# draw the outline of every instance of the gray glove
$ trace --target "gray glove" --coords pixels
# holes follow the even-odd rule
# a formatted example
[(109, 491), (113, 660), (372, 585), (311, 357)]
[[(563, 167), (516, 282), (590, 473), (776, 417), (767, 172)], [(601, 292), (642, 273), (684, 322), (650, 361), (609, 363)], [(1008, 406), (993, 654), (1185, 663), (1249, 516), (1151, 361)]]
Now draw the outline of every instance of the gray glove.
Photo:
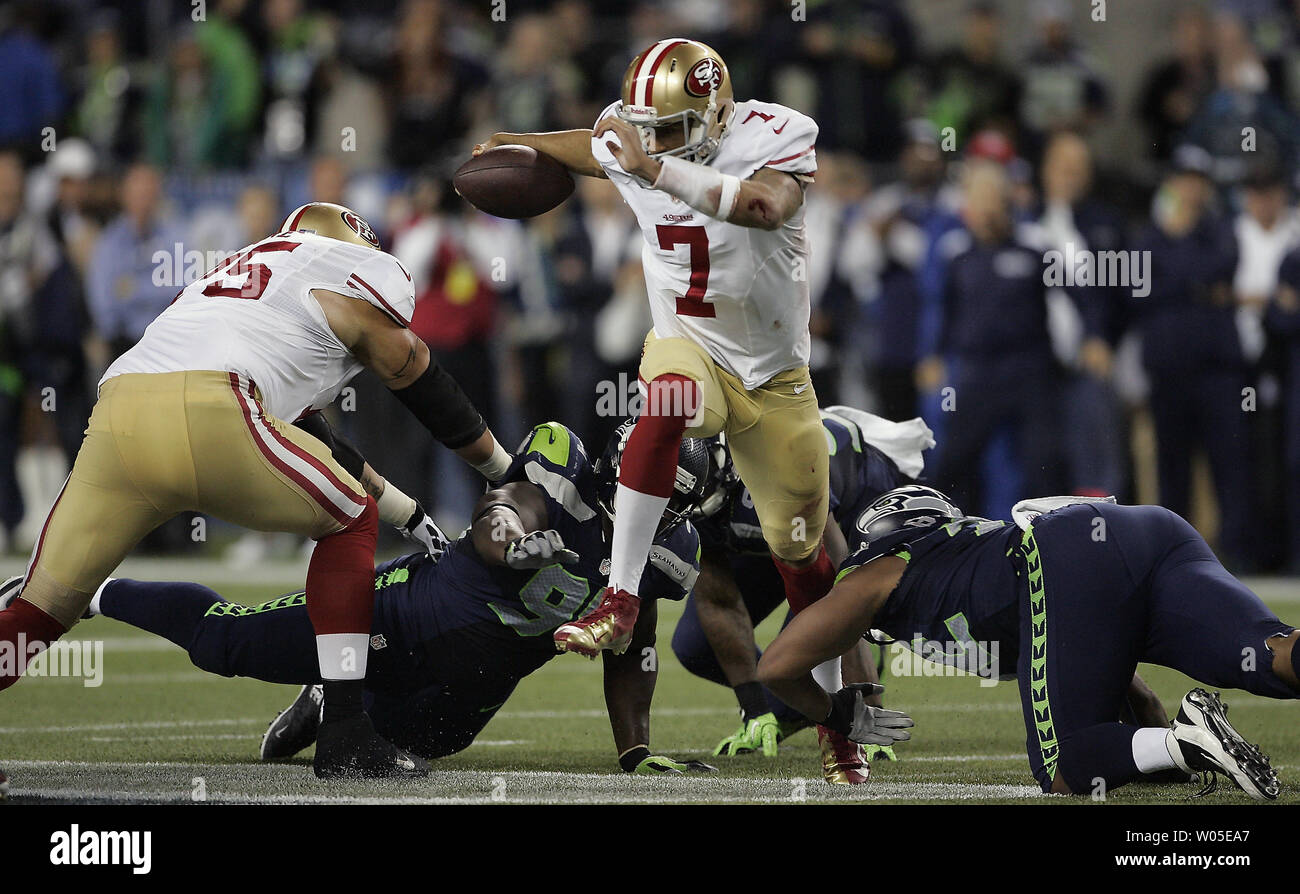
[(566, 548), (559, 533), (552, 529), (531, 532), (513, 540), (507, 546), (505, 552), (505, 562), (508, 567), (518, 570), (529, 570), (538, 569), (555, 563), (568, 564), (576, 563), (580, 557), (575, 551)]
[(883, 692), (883, 686), (873, 683), (849, 684), (832, 695), (832, 713), (825, 723), (833, 729), (838, 729), (849, 739), (860, 744), (891, 746), (896, 742), (910, 740), (909, 728), (914, 726), (913, 720), (906, 713), (865, 704), (865, 697)]

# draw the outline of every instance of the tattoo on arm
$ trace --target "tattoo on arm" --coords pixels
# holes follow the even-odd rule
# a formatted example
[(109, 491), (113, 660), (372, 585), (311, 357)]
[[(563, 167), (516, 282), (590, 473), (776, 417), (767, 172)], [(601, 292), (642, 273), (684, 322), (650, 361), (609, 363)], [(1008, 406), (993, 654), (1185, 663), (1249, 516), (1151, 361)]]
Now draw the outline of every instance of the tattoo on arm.
[(385, 489), (386, 481), (367, 464), (364, 468), (360, 481), (364, 489), (368, 495), (378, 500)]
[(408, 348), (408, 357), (401, 367), (395, 372), (391, 374), (388, 378), (394, 381), (400, 379), (412, 365), (416, 360), (417, 355), (414, 346)]

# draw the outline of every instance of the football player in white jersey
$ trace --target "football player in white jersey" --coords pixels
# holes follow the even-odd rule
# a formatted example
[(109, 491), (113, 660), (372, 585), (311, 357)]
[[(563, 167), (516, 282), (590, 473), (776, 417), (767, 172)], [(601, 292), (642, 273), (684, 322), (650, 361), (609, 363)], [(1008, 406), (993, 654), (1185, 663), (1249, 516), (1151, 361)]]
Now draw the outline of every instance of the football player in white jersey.
[[(492, 480), (503, 475), (511, 460), (462, 391), (408, 327), (415, 299), (409, 274), (383, 250), (367, 222), (342, 206), (314, 202), (293, 211), (276, 234), (249, 246), (182, 290), (133, 347), (109, 366), (75, 464), (43, 527), (17, 597), (0, 614), (0, 654), (33, 656), (75, 624), (109, 574), (150, 530), (182, 511), (204, 512), (253, 529), (297, 533), (317, 540), (306, 579), (307, 605), (315, 633), (326, 707), (313, 769), (322, 777), (424, 777), (429, 767), (377, 735), (361, 704), (371, 627), (374, 552), (379, 517), (411, 529), (417, 504), (390, 485), (370, 493), (334, 459), (325, 443), (291, 424), (327, 406), (362, 368), (371, 368), (435, 437)], [(0, 690), (12, 685), (26, 667), (24, 660), (0, 663)]]
[(594, 129), (535, 134), (498, 133), (475, 148), (475, 154), (502, 144), (524, 144), (550, 155), (574, 173), (610, 179), (637, 216), (644, 238), (642, 257), (653, 320), (639, 367), (646, 405), (626, 449), (619, 472), (609, 589), (594, 612), (555, 631), (558, 649), (594, 656), (600, 649), (625, 650), (638, 612), (637, 584), (660, 516), (672, 490), (678, 440), (725, 432), (737, 470), (750, 487), (766, 541), (780, 570), (791, 609), (798, 611), (829, 591), (835, 572), (821, 541), (828, 507), (828, 452), (808, 371), (810, 344), (803, 194), (815, 171), (816, 123), (806, 115), (772, 102), (734, 100), (726, 65), (714, 50), (698, 41), (676, 38), (659, 41), (634, 58), (625, 75), (620, 99), (603, 111)]

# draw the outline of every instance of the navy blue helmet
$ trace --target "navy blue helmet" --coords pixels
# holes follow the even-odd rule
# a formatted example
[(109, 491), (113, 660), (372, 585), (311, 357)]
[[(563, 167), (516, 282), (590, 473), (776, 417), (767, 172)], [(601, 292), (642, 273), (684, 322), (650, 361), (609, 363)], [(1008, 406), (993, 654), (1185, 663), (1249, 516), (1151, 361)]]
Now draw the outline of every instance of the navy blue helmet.
[[(710, 486), (715, 473), (714, 462), (704, 440), (696, 438), (683, 438), (680, 444), (673, 491), (656, 536), (666, 534), (696, 511)], [(593, 468), (598, 503), (609, 518), (614, 519), (614, 498), (622, 455), (636, 420), (629, 417), (616, 429)]]
[(865, 543), (869, 543), (881, 537), (906, 528), (922, 530), (963, 517), (961, 510), (942, 492), (924, 485), (913, 484), (893, 489), (882, 494), (860, 513), (856, 522), (856, 528)]

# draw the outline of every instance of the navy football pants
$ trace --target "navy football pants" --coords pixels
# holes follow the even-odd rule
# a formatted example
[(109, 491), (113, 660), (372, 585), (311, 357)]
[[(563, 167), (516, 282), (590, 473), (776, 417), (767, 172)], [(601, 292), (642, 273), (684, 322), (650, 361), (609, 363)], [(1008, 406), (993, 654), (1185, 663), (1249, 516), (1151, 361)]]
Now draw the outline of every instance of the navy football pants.
[[(229, 677), (242, 676), (275, 683), (306, 685), (320, 682), (314, 630), (301, 592), (287, 594), (255, 608), (226, 602), (214, 591), (196, 583), (119, 580), (107, 584), (100, 603), (104, 614), (165, 637), (187, 651), (193, 663), (202, 670)], [(418, 651), (405, 648), (400, 632), (385, 630), (378, 610), (375, 615), (366, 679), (365, 704), (377, 731), (396, 745), (426, 758), (444, 757), (467, 747), (511, 694), (519, 678), (496, 667), (492, 652), (470, 628), (450, 631)]]
[(1211, 687), (1240, 689), (1277, 699), (1298, 697), (1272, 670), (1267, 638), (1291, 632), (1258, 597), (1223, 568), (1201, 536), (1180, 516), (1162, 507), (1085, 504), (1068, 507), (1040, 517), (1023, 537), (1019, 551), (1023, 560), (1018, 677), (1028, 737), (1027, 746), (1032, 772), (1046, 792), (1058, 771), (1074, 793), (1089, 793), (1101, 783), (1111, 789), (1139, 776), (1130, 751), (1134, 727), (1115, 722), (1139, 661), (1171, 667)]

